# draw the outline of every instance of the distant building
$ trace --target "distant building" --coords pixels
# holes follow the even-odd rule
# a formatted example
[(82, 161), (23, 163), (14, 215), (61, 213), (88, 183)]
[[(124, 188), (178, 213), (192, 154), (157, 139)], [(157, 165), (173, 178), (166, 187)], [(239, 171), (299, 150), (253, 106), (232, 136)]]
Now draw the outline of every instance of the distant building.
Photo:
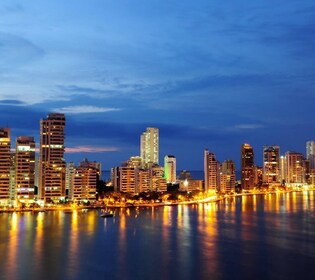
[(88, 202), (86, 201), (92, 202), (96, 200), (96, 195), (97, 177), (98, 177), (97, 173), (97, 169), (87, 166), (79, 166), (74, 169), (71, 191), (71, 200), (75, 202)]
[(254, 152), (252, 146), (246, 143), (241, 146), (241, 181), (242, 189), (245, 190), (250, 190), (254, 188), (255, 184), (254, 163)]
[(280, 172), (280, 150), (279, 146), (264, 146), (263, 149), (263, 182), (267, 184), (278, 184), (280, 181), (279, 170)]
[(193, 191), (202, 191), (203, 189), (203, 180), (197, 180), (193, 179), (189, 171), (185, 170), (182, 170), (179, 177), (179, 190), (182, 191), (192, 192)]
[(154, 164), (159, 164), (159, 132), (158, 128), (154, 128), (148, 127), (145, 132), (143, 132), (140, 138), (140, 154), (142, 161), (142, 165), (146, 166)]
[(222, 163), (220, 171), (220, 191), (224, 193), (230, 193), (235, 191), (236, 176), (235, 167), (235, 163), (231, 160), (227, 160)]
[(65, 189), (66, 187), (66, 193), (67, 193), (69, 198), (71, 198), (73, 194), (71, 192), (71, 188), (72, 190), (74, 176), (75, 170), (75, 166), (74, 162), (70, 162), (66, 164), (66, 181), (65, 185), (66, 183)]
[(6, 204), (8, 203), (10, 194), (9, 195), (10, 185), (10, 173), (11, 159), (10, 150), (11, 146), (10, 135), (10, 129), (8, 128), (0, 128), (0, 205), (2, 204)]
[(164, 158), (164, 172), (165, 178), (167, 183), (175, 183), (176, 181), (176, 160), (175, 156), (171, 155), (166, 155)]
[(220, 187), (219, 169), (220, 165), (218, 161), (216, 160), (215, 155), (214, 153), (210, 153), (207, 148), (206, 150), (205, 148), (204, 155), (204, 170), (205, 186), (204, 184), (205, 191), (218, 191)]
[(286, 157), (284, 156), (280, 156), (279, 171), (279, 176), (280, 182), (281, 184), (285, 184), (286, 178)]
[(66, 164), (64, 158), (64, 140), (65, 118), (64, 114), (54, 113), (50, 113), (46, 119), (42, 119), (40, 123), (40, 195), (40, 199), (44, 200), (48, 202), (53, 201), (57, 201), (65, 197), (65, 182)]
[(297, 152), (291, 151), (288, 152), (287, 151), (285, 155), (286, 159), (286, 169), (285, 167), (286, 173), (286, 183), (291, 184), (302, 184), (304, 180), (303, 177), (304, 172), (303, 169), (303, 158), (304, 160), (303, 154)]
[(21, 136), (16, 139), (15, 165), (15, 197), (18, 201), (25, 202), (29, 202), (34, 199), (35, 183), (35, 144), (34, 137), (25, 136)]
[(164, 168), (160, 166), (156, 165), (149, 168), (150, 172), (151, 186), (151, 191), (163, 192), (167, 191), (167, 183), (165, 178), (164, 177)]
[(118, 191), (130, 193), (136, 193), (136, 169), (135, 167), (126, 165), (127, 166), (123, 166), (119, 167), (119, 187)]
[(139, 168), (141, 169), (137, 169), (136, 183), (137, 187), (137, 193), (145, 192), (150, 191), (150, 185), (151, 181), (150, 170), (148, 169), (143, 169)]
[(306, 144), (306, 160), (307, 158), (310, 162), (310, 169), (315, 169), (315, 141), (307, 141)]
[(88, 160), (86, 157), (84, 160), (80, 162), (79, 166), (84, 167), (90, 168), (94, 168), (97, 172), (98, 177), (99, 181), (102, 177), (102, 167), (101, 162), (92, 161), (88, 161)]

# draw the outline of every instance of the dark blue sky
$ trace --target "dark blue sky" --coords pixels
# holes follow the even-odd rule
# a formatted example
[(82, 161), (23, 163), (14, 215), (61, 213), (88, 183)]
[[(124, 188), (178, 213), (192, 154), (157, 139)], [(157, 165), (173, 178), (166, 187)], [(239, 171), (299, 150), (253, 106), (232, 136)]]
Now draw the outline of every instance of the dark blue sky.
[(153, 0), (58, 0), (50, 1), (34, 0), (30, 1), (2, 0), (0, 4), (0, 126), (9, 126), (12, 131), (12, 140), (21, 135), (32, 135), (39, 139), (39, 120), (51, 112), (64, 112), (67, 118), (66, 145), (72, 152), (66, 155), (67, 160), (78, 161), (84, 157), (103, 162), (104, 170), (117, 165), (131, 156), (139, 154), (139, 140), (141, 132), (148, 126), (160, 127), (160, 159), (166, 154), (174, 154), (177, 158), (178, 169), (203, 169), (203, 150), (207, 147), (216, 154), (219, 160), (232, 159), (239, 163), (239, 148), (244, 141), (254, 145), (257, 163), (261, 163), (263, 145), (279, 144), (282, 154), (288, 150), (297, 150), (304, 153), (306, 140), (315, 139), (314, 109), (315, 105), (315, 1), (277, 0), (250, 1), (232, 0), (222, 1), (200, 0), (193, 1)]

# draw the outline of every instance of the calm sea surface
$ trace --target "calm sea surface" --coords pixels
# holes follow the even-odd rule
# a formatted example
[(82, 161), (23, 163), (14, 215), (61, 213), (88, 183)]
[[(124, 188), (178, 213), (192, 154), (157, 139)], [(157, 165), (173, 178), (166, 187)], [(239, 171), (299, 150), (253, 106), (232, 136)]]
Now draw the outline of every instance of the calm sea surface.
[(139, 209), (117, 209), (114, 218), (100, 218), (98, 210), (92, 210), (84, 214), (77, 212), (71, 214), (62, 212), (0, 214), (0, 279), (12, 280), (17, 279), (119, 279), (315, 279), (315, 192), (296, 193), (239, 197), (215, 203), (190, 206), (175, 206)]

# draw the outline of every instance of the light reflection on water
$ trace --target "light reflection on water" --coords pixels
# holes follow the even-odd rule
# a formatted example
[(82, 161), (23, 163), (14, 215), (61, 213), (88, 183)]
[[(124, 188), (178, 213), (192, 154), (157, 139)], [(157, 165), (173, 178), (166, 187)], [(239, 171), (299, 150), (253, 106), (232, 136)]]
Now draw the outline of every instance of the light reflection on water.
[(314, 191), (301, 193), (278, 193), (271, 195), (259, 195), (230, 198), (217, 203), (171, 206), (156, 208), (115, 209), (115, 217), (106, 219), (101, 218), (98, 211), (65, 213), (61, 211), (42, 213), (22, 213), (0, 214), (0, 263), (1, 279), (35, 279), (163, 279), (292, 279), (306, 277), (315, 272), (315, 236)]

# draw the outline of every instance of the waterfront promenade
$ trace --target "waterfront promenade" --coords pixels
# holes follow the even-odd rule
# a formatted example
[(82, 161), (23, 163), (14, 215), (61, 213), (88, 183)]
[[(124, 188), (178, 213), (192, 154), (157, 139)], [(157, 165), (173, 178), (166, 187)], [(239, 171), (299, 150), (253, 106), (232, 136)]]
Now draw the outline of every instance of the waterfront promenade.
[(74, 204), (70, 205), (62, 205), (62, 204), (50, 206), (30, 208), (20, 208), (6, 207), (0, 208), (0, 213), (21, 212), (31, 212), (35, 213), (37, 212), (60, 211), (70, 212), (75, 211), (81, 211), (83, 212), (90, 209), (119, 208), (147, 207), (162, 207), (167, 206), (186, 205), (190, 205), (204, 203), (208, 203), (217, 202), (229, 198), (244, 196), (260, 195), (264, 195), (280, 193), (286, 193), (308, 191), (314, 191), (315, 188), (310, 188), (306, 190), (293, 190), (271, 191), (265, 191), (242, 193), (233, 194), (225, 195), (214, 195), (198, 199), (182, 201), (176, 201), (150, 202), (138, 201), (136, 200), (132, 203), (117, 203), (105, 204), (101, 201), (97, 201), (94, 205), (78, 205)]

